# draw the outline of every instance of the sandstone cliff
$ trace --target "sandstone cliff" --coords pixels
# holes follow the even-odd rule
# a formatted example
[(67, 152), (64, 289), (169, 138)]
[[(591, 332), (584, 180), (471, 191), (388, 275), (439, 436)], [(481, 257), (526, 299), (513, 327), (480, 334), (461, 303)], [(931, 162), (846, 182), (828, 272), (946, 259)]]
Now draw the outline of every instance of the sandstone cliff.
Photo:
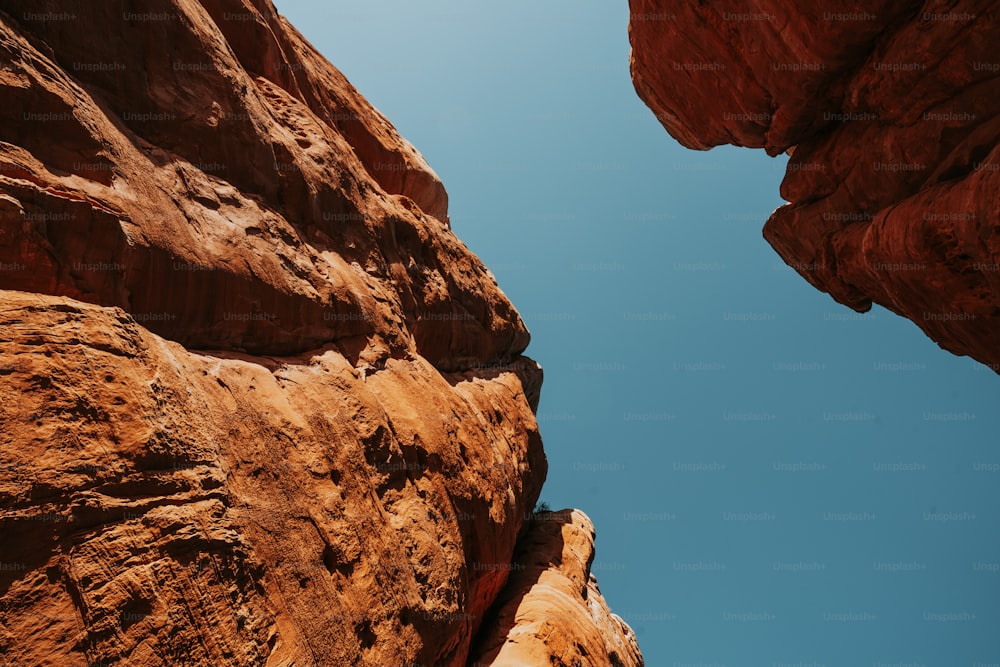
[(674, 3), (663, 0), (630, 0), (633, 80), (638, 93), (672, 135), (688, 148), (703, 149), (726, 143), (792, 155), (780, 193), (789, 203), (772, 213), (763, 234), (778, 253), (810, 283), (856, 311), (867, 311), (874, 302), (910, 319), (948, 351), (973, 357), (1000, 372), (1000, 83), (1000, 23), (995, 2), (967, 0), (946, 3), (893, 0), (838, 4), (769, 0)]
[[(549, 559), (551, 546), (524, 528), (545, 477), (546, 463), (535, 419), (542, 370), (524, 355), (529, 333), (487, 269), (449, 230), (446, 190), (422, 158), (276, 11), (268, 0), (117, 0), (83, 5), (67, 0), (1, 0), (0, 10), (0, 503), (0, 665), (466, 665), (476, 636), (489, 636), (500, 608), (532, 582), (514, 566), (518, 559)], [(568, 635), (581, 628), (602, 645), (633, 647), (628, 627), (581, 607), (563, 621)]]
[(476, 645), (480, 654), (474, 664), (513, 667), (528, 665), (551, 665), (555, 667), (571, 667), (575, 665), (604, 665), (610, 667), (639, 667), (644, 664), (634, 634), (623, 620), (610, 612), (591, 571), (594, 554), (594, 528), (588, 517), (578, 510), (538, 513), (524, 539), (519, 544), (514, 561), (517, 565)]

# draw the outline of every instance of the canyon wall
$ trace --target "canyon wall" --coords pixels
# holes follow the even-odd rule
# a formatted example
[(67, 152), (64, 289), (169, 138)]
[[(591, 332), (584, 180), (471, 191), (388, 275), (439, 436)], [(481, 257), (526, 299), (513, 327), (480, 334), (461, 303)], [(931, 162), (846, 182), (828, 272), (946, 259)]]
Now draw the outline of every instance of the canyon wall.
[(703, 150), (723, 144), (765, 149), (769, 155), (791, 155), (780, 194), (789, 203), (777, 209), (764, 225), (764, 236), (782, 258), (812, 285), (861, 313), (876, 303), (913, 321), (945, 350), (972, 357), (1000, 372), (1000, 104), (1000, 23), (995, 2), (964, 0), (948, 3), (890, 0), (861, 3), (827, 3), (768, 0), (675, 3), (664, 0), (630, 0), (631, 71), (637, 92), (672, 136), (688, 148)]
[(522, 627), (549, 664), (562, 664), (560, 634), (584, 633), (584, 651), (622, 651), (623, 665), (642, 664), (628, 626), (586, 602), (600, 597), (588, 571), (594, 540), (588, 519), (576, 513), (566, 529), (584, 560), (565, 566), (560, 535), (532, 512), (547, 470), (535, 416), (542, 379), (541, 367), (523, 354), (530, 335), (489, 271), (450, 231), (445, 188), (423, 158), (274, 8), (268, 0), (115, 0), (84, 5), (67, 0), (1, 0), (0, 10), (0, 375), (0, 665), (422, 665), (513, 664), (490, 651), (495, 633), (521, 628), (521, 619), (503, 622), (511, 602), (549, 576), (575, 580), (558, 601), (534, 602), (532, 619), (550, 617), (549, 634)]

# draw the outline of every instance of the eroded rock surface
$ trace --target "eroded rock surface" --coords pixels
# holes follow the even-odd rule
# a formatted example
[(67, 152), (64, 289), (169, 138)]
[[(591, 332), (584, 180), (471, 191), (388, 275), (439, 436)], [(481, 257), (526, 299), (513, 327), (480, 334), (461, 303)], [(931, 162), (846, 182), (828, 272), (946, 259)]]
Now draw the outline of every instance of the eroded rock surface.
[(660, 0), (631, 0), (632, 75), (638, 92), (672, 136), (689, 148), (704, 149), (726, 143), (792, 154), (780, 192), (789, 203), (775, 211), (764, 227), (764, 236), (788, 264), (812, 284), (853, 309), (866, 312), (874, 302), (912, 320), (946, 350), (975, 358), (1000, 372), (1000, 105), (1000, 61), (995, 46), (1000, 40), (1000, 23), (995, 2), (968, 0), (946, 3), (894, 0), (838, 5), (771, 0), (676, 3)]
[(472, 645), (507, 583), (516, 544), (545, 479), (546, 463), (534, 415), (542, 378), (539, 366), (523, 355), (529, 333), (487, 269), (449, 230), (446, 190), (418, 153), (264, 0), (115, 0), (85, 4), (64, 0), (1, 0), (0, 10), (0, 491), (0, 665), (467, 665)]
[(0, 36), (0, 78), (5, 102), (0, 113), (0, 234), (0, 287), (65, 296), (128, 310), (152, 331), (189, 347), (238, 349), (257, 354), (293, 354), (335, 341), (351, 356), (372, 364), (417, 352), (445, 371), (514, 358), (529, 344), (527, 330), (484, 266), (448, 231), (445, 190), (423, 159), (266, 1), (182, 0), (140, 10), (125, 0), (98, 3), (82, 12), (79, 3), (5, 0)]
[(496, 667), (519, 667), (525, 665), (551, 665), (555, 667), (572, 667), (576, 665), (600, 665), (612, 667), (642, 667), (644, 663), (634, 634), (624, 621), (610, 611), (599, 589), (591, 568), (595, 553), (595, 530), (589, 518), (579, 509), (537, 513), (515, 554), (511, 577), (476, 647), (480, 654), (474, 663)]
[(196, 353), (148, 332), (121, 310), (38, 294), (3, 292), (0, 313), (0, 397), (4, 462), (0, 475), (4, 538), (0, 553), (0, 653), (13, 664), (123, 663), (144, 665), (352, 664), (464, 664), (470, 638), (504, 582), (523, 514), (539, 492), (546, 465), (534, 419), (515, 372), (499, 372), (491, 379), (442, 375), (423, 358), (391, 359), (377, 373), (356, 369), (334, 348), (298, 360)]

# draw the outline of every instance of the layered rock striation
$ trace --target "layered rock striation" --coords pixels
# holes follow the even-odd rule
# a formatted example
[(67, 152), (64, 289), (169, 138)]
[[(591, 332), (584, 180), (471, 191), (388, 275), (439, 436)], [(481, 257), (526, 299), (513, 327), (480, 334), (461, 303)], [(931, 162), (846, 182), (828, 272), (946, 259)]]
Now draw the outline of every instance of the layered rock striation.
[[(532, 558), (529, 519), (547, 470), (535, 417), (542, 376), (539, 366), (524, 355), (529, 333), (491, 274), (449, 229), (446, 190), (421, 156), (266, 0), (111, 0), (84, 6), (68, 0), (2, 0), (0, 9), (0, 359), (0, 665), (466, 665), (504, 597), (516, 558)], [(584, 612), (563, 622), (589, 628), (611, 646), (632, 636), (626, 628)]]
[(860, 313), (877, 303), (915, 322), (930, 337), (952, 353), (970, 356), (1000, 371), (1000, 90), (999, 26), (996, 3), (970, 0), (943, 4), (910, 0), (883, 0), (863, 4), (795, 3), (779, 0), (673, 3), (662, 0), (630, 0), (631, 70), (637, 91), (671, 135), (688, 148), (707, 149), (722, 143), (764, 149), (773, 156), (785, 151), (791, 155), (780, 193), (789, 203), (776, 210), (764, 226), (764, 236), (786, 262), (817, 288)]

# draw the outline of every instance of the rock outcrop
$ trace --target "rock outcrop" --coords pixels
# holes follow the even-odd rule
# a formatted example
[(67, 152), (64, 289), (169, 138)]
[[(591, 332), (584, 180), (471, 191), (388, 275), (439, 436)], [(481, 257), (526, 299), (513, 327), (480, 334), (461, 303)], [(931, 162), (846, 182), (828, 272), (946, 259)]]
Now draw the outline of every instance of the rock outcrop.
[(476, 648), (480, 653), (472, 664), (512, 667), (527, 665), (551, 665), (555, 667), (571, 667), (575, 665), (599, 665), (611, 667), (640, 667), (644, 664), (634, 634), (621, 618), (611, 613), (601, 594), (591, 570), (594, 554), (595, 529), (588, 517), (577, 509), (537, 513), (515, 554), (511, 577)]
[[(450, 231), (445, 189), (421, 156), (264, 0), (112, 0), (84, 5), (68, 0), (2, 0), (0, 9), (0, 368), (0, 665), (466, 665), (508, 583), (516, 546), (545, 479), (546, 463), (534, 415), (542, 379), (540, 367), (524, 355), (529, 333), (490, 273)], [(627, 640), (627, 626), (594, 626), (601, 618), (582, 611), (565, 623), (588, 627), (610, 646)]]
[(1000, 61), (995, 46), (1000, 40), (999, 10), (994, 2), (970, 0), (945, 3), (893, 0), (835, 5), (771, 0), (676, 3), (661, 0), (631, 0), (632, 72), (636, 90), (670, 133), (685, 146), (699, 150), (726, 143), (791, 155), (780, 193), (789, 203), (776, 210), (764, 226), (764, 236), (791, 268), (839, 302), (863, 313), (874, 302), (910, 319), (942, 347), (956, 354), (968, 355), (1000, 371), (1000, 111)]

